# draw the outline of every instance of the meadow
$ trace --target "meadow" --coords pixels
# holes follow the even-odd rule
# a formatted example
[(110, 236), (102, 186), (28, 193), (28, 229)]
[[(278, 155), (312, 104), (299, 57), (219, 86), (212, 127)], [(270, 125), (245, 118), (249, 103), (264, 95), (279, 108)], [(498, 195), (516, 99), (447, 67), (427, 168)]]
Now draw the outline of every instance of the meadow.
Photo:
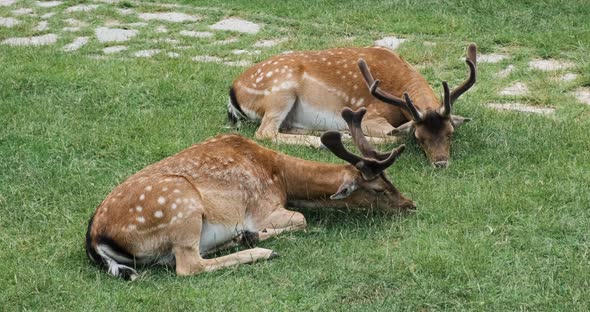
[[(1, 0), (0, 5), (0, 131), (0, 310), (106, 311), (111, 310), (287, 311), (328, 310), (378, 311), (499, 310), (587, 311), (590, 307), (590, 105), (579, 98), (590, 89), (590, 6), (585, 0), (442, 1), (438, 0), (350, 1), (203, 0), (166, 2), (114, 1), (65, 1), (44, 6), (30, 0)], [(151, 267), (132, 283), (116, 279), (91, 265), (84, 252), (84, 236), (88, 219), (110, 190), (141, 168), (217, 134), (235, 132), (252, 138), (257, 125), (248, 125), (238, 130), (227, 128), (226, 109), (228, 90), (234, 78), (250, 64), (285, 51), (368, 45), (388, 35), (406, 39), (396, 50), (428, 79), (434, 89), (441, 93), (443, 79), (454, 87), (466, 78), (465, 47), (475, 41), (482, 55), (503, 55), (497, 62), (479, 62), (477, 84), (455, 103), (454, 112), (474, 119), (455, 132), (449, 169), (433, 169), (414, 140), (406, 140), (407, 150), (387, 172), (394, 184), (418, 205), (415, 213), (395, 217), (370, 210), (304, 209), (308, 231), (284, 234), (259, 245), (279, 252), (281, 258), (185, 278), (176, 277), (172, 268)], [(326, 150), (289, 146), (263, 141), (259, 144), (302, 158), (333, 163), (342, 162)], [(231, 16), (259, 24), (257, 33), (212, 30), (209, 26)], [(101, 42), (95, 30), (100, 27), (138, 30), (125, 42)], [(55, 41), (41, 46), (12, 46), (7, 38), (45, 35), (55, 34)], [(140, 13), (179, 12), (198, 19), (181, 22), (139, 18)], [(496, 103), (550, 109), (547, 113), (498, 110), (489, 105)], [(547, 59), (567, 65), (548, 71), (536, 69), (530, 61)], [(529, 91), (511, 96), (501, 92), (515, 83), (524, 83)], [(78, 38), (87, 37), (87, 43), (75, 49), (63, 49)], [(112, 54), (103, 49), (115, 46), (125, 46)]]

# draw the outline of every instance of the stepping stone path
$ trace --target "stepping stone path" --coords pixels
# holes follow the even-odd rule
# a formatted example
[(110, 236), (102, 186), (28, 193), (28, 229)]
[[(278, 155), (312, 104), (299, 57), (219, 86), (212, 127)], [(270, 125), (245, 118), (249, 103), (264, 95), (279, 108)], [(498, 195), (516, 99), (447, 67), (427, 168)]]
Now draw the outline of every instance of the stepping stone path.
[(558, 78), (560, 81), (567, 82), (573, 81), (577, 79), (578, 75), (574, 73), (567, 73)]
[(499, 92), (500, 95), (515, 96), (523, 96), (528, 94), (529, 93), (529, 89), (528, 88), (525, 84), (520, 82), (517, 82)]
[(394, 50), (398, 48), (402, 43), (406, 41), (406, 39), (394, 37), (395, 36), (391, 36), (389, 37), (385, 37), (374, 42), (375, 45), (389, 48)]
[(0, 6), (9, 6), (17, 2), (15, 1), (17, 0), (0, 0)]
[(33, 10), (29, 8), (22, 8), (20, 9), (14, 10), (13, 9), (12, 14), (17, 15), (31, 15), (33, 14)]
[(235, 18), (228, 18), (230, 19), (225, 19), (214, 24), (210, 26), (210, 29), (217, 30), (233, 31), (238, 32), (252, 34), (256, 34), (260, 29), (260, 25), (252, 22), (241, 19)]
[(103, 43), (110, 42), (122, 42), (127, 41), (139, 34), (138, 30), (130, 29), (110, 28), (104, 27), (96, 28), (95, 33), (98, 40)]
[(554, 113), (555, 109), (553, 108), (541, 108), (527, 105), (519, 103), (491, 103), (487, 105), (487, 106), (493, 109), (498, 110), (505, 110), (522, 112), (531, 113), (541, 114), (546, 115)]
[(177, 23), (188, 22), (188, 21), (193, 22), (200, 20), (200, 17), (190, 15), (183, 13), (169, 12), (164, 13), (143, 13), (138, 15), (139, 18), (147, 21), (154, 20), (164, 21)]
[(188, 37), (201, 38), (206, 38), (213, 37), (214, 34), (210, 32), (204, 32), (190, 31), (184, 30), (179, 32), (180, 35)]
[(33, 30), (40, 32), (44, 31), (48, 29), (48, 22), (46, 21), (42, 21), (38, 23), (36, 27), (33, 28)]
[(512, 65), (509, 65), (504, 69), (496, 74), (497, 77), (500, 78), (506, 78), (513, 72), (515, 67), (511, 64)]
[(20, 21), (14, 18), (10, 17), (4, 18), (5, 17), (0, 17), (0, 27), (7, 27), (9, 28), (14, 26), (20, 24)]
[(66, 10), (65, 8), (65, 12), (71, 13), (72, 12), (87, 12), (92, 11), (98, 8), (99, 6), (100, 5), (92, 4), (79, 4), (81, 5), (77, 5), (69, 7)]
[(149, 58), (161, 52), (161, 50), (157, 49), (152, 49), (148, 50), (143, 50), (135, 52), (134, 55), (136, 57), (142, 57)]
[(64, 47), (64, 51), (69, 52), (75, 51), (79, 49), (81, 47), (87, 44), (89, 40), (89, 37), (77, 37), (73, 42), (69, 44)]
[(106, 54), (112, 54), (121, 52), (127, 50), (128, 48), (127, 46), (117, 45), (119, 46), (114, 46), (108, 47), (103, 49), (103, 53)]
[(536, 59), (538, 60), (533, 60), (529, 62), (529, 66), (531, 69), (535, 69), (543, 71), (553, 71), (557, 70), (568, 69), (574, 67), (574, 64), (570, 62), (550, 59), (544, 60), (540, 60)]
[(574, 95), (578, 101), (584, 104), (589, 105), (590, 105), (590, 88), (586, 87), (587, 88), (579, 88), (574, 91)]
[(477, 57), (477, 62), (480, 63), (497, 63), (509, 58), (509, 56), (505, 54), (479, 54)]
[(277, 45), (283, 42), (287, 41), (287, 38), (280, 38), (280, 39), (260, 40), (254, 43), (253, 46), (253, 47), (257, 48), (261, 48), (272, 47)]
[(50, 8), (58, 6), (62, 4), (64, 2), (60, 1), (37, 1), (35, 4), (39, 7)]
[(53, 34), (47, 34), (45, 35), (29, 37), (23, 37), (9, 38), (2, 41), (2, 44), (5, 44), (13, 46), (39, 46), (53, 44), (57, 41), (57, 35)]

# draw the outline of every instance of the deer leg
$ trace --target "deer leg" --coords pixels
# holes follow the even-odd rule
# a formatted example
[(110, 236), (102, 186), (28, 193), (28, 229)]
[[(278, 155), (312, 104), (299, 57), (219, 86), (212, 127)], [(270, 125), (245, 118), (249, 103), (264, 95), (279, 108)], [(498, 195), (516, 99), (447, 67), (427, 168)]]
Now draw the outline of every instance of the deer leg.
[(305, 229), (307, 224), (304, 215), (298, 212), (288, 210), (284, 208), (279, 208), (272, 213), (266, 218), (256, 225), (259, 230), (257, 233), (257, 240), (262, 241), (285, 232)]
[(202, 216), (196, 216), (186, 221), (186, 231), (181, 231), (177, 234), (176, 239), (173, 244), (173, 252), (175, 256), (176, 270), (177, 275), (184, 276), (195, 275), (204, 272), (214, 271), (223, 268), (243, 264), (252, 263), (261, 260), (267, 260), (275, 257), (278, 255), (271, 250), (262, 248), (254, 248), (241, 251), (224, 256), (210, 259), (203, 259), (200, 254), (199, 247), (199, 242), (202, 223)]

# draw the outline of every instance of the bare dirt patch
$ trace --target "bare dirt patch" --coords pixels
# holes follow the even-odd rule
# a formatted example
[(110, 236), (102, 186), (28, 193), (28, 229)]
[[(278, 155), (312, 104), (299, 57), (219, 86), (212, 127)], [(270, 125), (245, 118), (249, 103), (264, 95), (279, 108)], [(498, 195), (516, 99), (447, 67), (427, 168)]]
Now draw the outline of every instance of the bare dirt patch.
[(486, 105), (491, 108), (496, 110), (511, 111), (516, 111), (521, 112), (541, 114), (546, 115), (554, 113), (555, 109), (553, 108), (543, 108), (531, 106), (519, 103), (490, 103)]

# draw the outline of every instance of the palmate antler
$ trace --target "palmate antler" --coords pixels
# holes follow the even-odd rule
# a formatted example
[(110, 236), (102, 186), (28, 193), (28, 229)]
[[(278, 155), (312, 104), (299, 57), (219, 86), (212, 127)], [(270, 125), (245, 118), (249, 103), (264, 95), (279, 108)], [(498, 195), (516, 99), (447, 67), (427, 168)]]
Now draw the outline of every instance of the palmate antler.
[(361, 121), (366, 111), (364, 107), (355, 112), (348, 108), (344, 108), (342, 112), (342, 116), (347, 123), (352, 137), (355, 144), (364, 157), (360, 157), (348, 151), (343, 145), (340, 132), (336, 131), (328, 131), (321, 135), (321, 142), (333, 153), (338, 157), (348, 162), (358, 169), (366, 180), (371, 180), (375, 178), (395, 162), (398, 156), (404, 151), (405, 147), (403, 144), (393, 150), (389, 153), (382, 153), (375, 150), (366, 139), (361, 129)]

